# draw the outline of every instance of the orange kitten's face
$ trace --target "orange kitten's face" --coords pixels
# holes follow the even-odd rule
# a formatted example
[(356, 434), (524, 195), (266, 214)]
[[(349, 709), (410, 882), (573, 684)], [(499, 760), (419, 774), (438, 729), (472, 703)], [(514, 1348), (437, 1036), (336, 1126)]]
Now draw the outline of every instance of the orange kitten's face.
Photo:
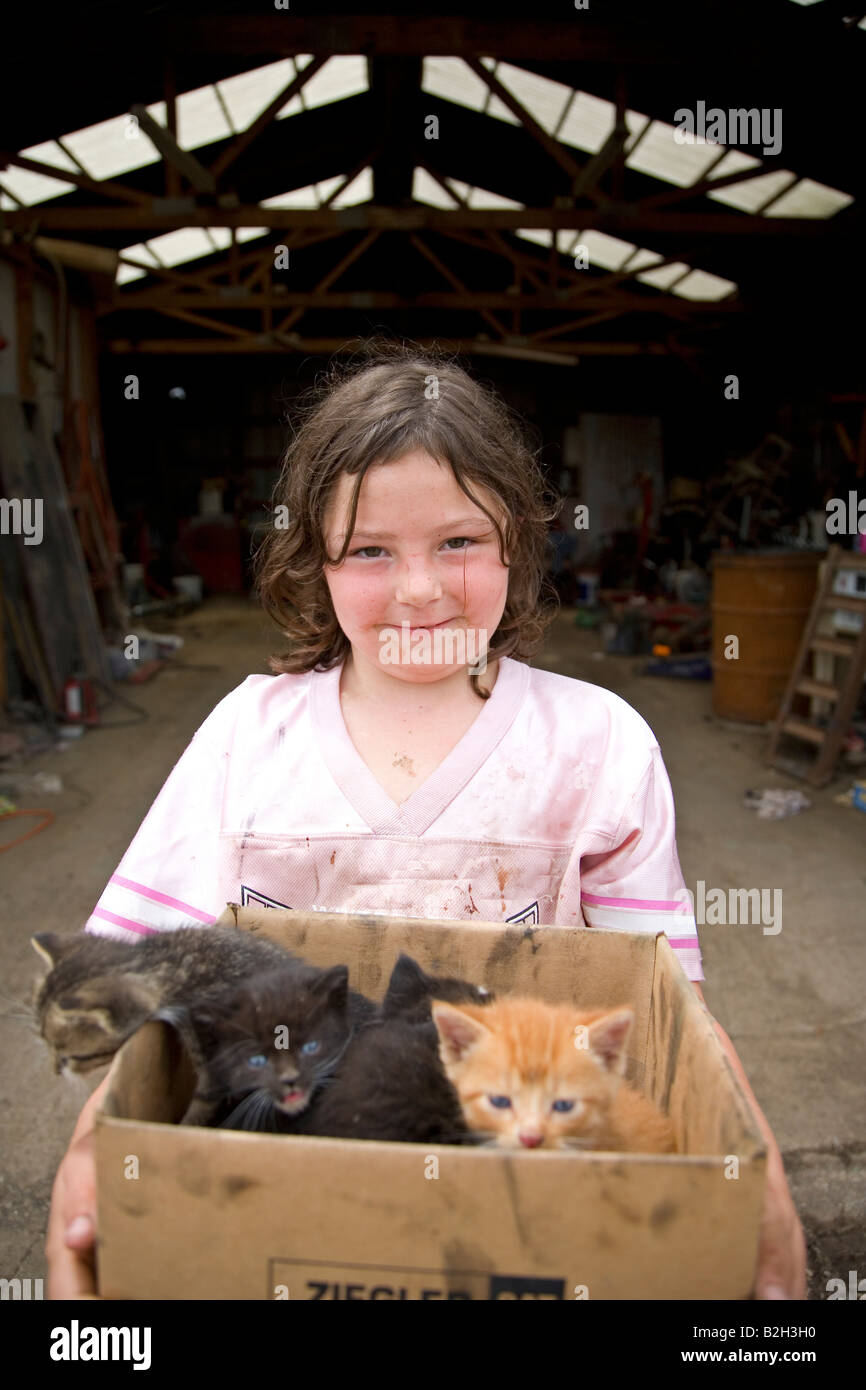
[(544, 1148), (594, 1147), (617, 1091), (625, 1058), (625, 1045), (633, 1018), (631, 1009), (581, 1012), (569, 1006), (553, 1006), (536, 999), (506, 998), (485, 1006), (433, 1003), (432, 1010), (440, 1040), (440, 1055), (447, 1075), (456, 1088), (468, 1127), (491, 1144), (507, 1148)]

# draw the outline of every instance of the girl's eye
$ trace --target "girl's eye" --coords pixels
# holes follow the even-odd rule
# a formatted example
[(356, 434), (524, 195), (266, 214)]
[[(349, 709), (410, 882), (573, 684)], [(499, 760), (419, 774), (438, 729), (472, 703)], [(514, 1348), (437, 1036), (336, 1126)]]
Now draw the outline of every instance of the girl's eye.
[(474, 543), (472, 538), (464, 537), (454, 537), (445, 542), (446, 546), (455, 548), (459, 547), (461, 549), (466, 548)]
[(491, 1104), (496, 1108), (504, 1109), (511, 1107), (511, 1101), (508, 1096), (498, 1095), (496, 1096), (489, 1096), (488, 1098)]
[(266, 1065), (266, 1057), (262, 1054), (258, 1054), (248, 1058), (248, 1066), (255, 1068), (259, 1068)]
[(311, 1040), (303, 1044), (301, 1051), (302, 1053), (310, 1055), (318, 1051), (320, 1043), (316, 1040)]
[(557, 1112), (564, 1113), (571, 1112), (574, 1108), (574, 1101), (560, 1099), (553, 1102), (552, 1109)]
[[(352, 552), (350, 553), (354, 556), (362, 556), (366, 558), (379, 558), (379, 554), (382, 553), (383, 548), (379, 546), (366, 546)], [(371, 557), (368, 553), (372, 551), (378, 552)]]

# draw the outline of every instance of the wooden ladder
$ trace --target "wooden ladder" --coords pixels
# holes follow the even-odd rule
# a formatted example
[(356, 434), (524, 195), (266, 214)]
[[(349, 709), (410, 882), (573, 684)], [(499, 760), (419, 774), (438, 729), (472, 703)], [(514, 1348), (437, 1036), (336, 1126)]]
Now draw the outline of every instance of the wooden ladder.
[[(782, 734), (789, 735), (819, 748), (817, 757), (802, 775), (814, 786), (822, 786), (832, 778), (837, 757), (850, 725), (850, 721), (858, 701), (866, 669), (866, 594), (855, 596), (833, 592), (837, 575), (844, 570), (866, 571), (866, 555), (843, 550), (838, 546), (831, 546), (824, 567), (824, 572), (804, 631), (788, 685), (771, 732), (766, 761), (779, 767), (777, 750)], [(860, 614), (863, 620), (859, 633), (850, 638), (819, 634), (821, 619), (830, 611), (839, 609)], [(833, 704), (833, 711), (828, 727), (792, 714), (793, 701), (797, 694), (819, 698)], [(809, 673), (812, 653), (823, 652), (844, 659), (848, 665), (839, 682), (819, 680)], [(784, 768), (789, 772), (793, 770), (786, 761)]]

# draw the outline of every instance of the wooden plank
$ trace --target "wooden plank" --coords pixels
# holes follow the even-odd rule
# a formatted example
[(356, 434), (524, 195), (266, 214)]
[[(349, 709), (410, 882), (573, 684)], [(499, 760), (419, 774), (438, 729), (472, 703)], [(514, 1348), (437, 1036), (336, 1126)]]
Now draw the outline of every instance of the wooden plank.
[(856, 648), (856, 643), (847, 639), (822, 636), (812, 638), (811, 646), (814, 651), (827, 653), (847, 659), (851, 658)]
[(825, 743), (826, 731), (799, 719), (789, 718), (782, 722), (782, 730), (786, 733), (805, 741), (818, 745)]
[(797, 692), (817, 698), (835, 702), (839, 696), (839, 691), (836, 686), (828, 682), (810, 678), (803, 678), (798, 681), (796, 688)]

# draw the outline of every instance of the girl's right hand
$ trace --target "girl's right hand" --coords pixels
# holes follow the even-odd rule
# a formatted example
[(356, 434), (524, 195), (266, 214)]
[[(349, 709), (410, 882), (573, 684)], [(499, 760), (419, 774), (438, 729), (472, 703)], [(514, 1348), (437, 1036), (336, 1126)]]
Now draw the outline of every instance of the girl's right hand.
[(48, 1263), (48, 1297), (53, 1300), (96, 1298), (95, 1253), (96, 1218), (96, 1173), (94, 1139), (95, 1115), (107, 1082), (107, 1077), (85, 1104), (69, 1146), (59, 1166), (53, 1187), (45, 1250)]

